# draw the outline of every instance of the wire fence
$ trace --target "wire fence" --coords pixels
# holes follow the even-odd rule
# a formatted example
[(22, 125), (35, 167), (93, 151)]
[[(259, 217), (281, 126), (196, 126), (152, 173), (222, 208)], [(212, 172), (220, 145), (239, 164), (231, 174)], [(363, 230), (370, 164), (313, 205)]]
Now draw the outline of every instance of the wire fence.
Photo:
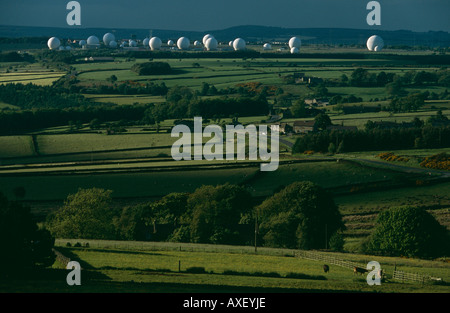
[(366, 266), (359, 263), (344, 260), (321, 253), (312, 251), (308, 251), (298, 250), (300, 251), (296, 251), (295, 256), (298, 257), (311, 260), (321, 261), (346, 268), (352, 269), (355, 267), (364, 267)]

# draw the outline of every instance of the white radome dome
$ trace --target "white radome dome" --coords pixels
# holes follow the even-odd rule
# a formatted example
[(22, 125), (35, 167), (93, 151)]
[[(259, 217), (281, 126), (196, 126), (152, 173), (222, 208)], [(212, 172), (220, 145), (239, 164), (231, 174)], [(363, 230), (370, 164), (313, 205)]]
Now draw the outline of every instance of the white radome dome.
[(86, 46), (87, 43), (86, 40), (80, 40), (79, 43), (80, 46)]
[(160, 38), (158, 37), (152, 37), (149, 41), (149, 45), (152, 51), (153, 50), (159, 50), (161, 48), (162, 44), (162, 42)]
[(65, 47), (64, 46), (60, 46), (59, 49), (60, 51), (65, 50)]
[(67, 46), (66, 45), (65, 50), (72, 50), (72, 47), (71, 46)]
[(205, 46), (208, 51), (216, 50), (218, 48), (218, 44), (217, 40), (213, 37), (211, 37), (206, 40)]
[(198, 47), (202, 45), (203, 44), (199, 41), (195, 41), (194, 44), (194, 46)]
[(137, 42), (133, 40), (129, 40), (129, 47), (137, 47)]
[(296, 47), (292, 47), (290, 50), (291, 54), (298, 54), (299, 53), (299, 49)]
[(263, 50), (271, 50), (272, 48), (271, 44), (267, 43), (266, 42), (263, 46)]
[(109, 43), (109, 47), (112, 48), (117, 48), (118, 45), (116, 41), (110, 41)]
[(300, 49), (301, 45), (301, 39), (300, 39), (297, 37), (292, 37), (289, 41), (289, 47), (290, 49), (295, 48)]
[(172, 40), (168, 40), (167, 45), (169, 46), (173, 46), (174, 45), (174, 41)]
[(115, 41), (115, 36), (111, 33), (106, 33), (103, 37), (103, 42), (106, 46), (110, 46), (109, 45), (111, 41)]
[(87, 44), (90, 45), (99, 45), (99, 43), (100, 43), (98, 38), (95, 36), (90, 36), (87, 40)]
[(49, 48), (49, 49), (54, 50), (59, 48), (61, 44), (60, 40), (59, 39), (55, 37), (51, 37), (48, 41), (47, 44)]
[(180, 50), (185, 50), (189, 49), (190, 44), (190, 40), (189, 39), (185, 37), (178, 38), (177, 45)]
[(373, 35), (368, 39), (366, 44), (369, 51), (381, 51), (384, 47), (384, 40), (380, 37), (377, 35)]
[(149, 38), (145, 38), (142, 42), (142, 43), (144, 47), (148, 47), (149, 45), (150, 38), (149, 40)]
[(202, 40), (203, 45), (206, 45), (206, 41), (210, 38), (214, 38), (215, 37), (210, 34), (208, 34), (204, 36)]
[(230, 41), (229, 44), (230, 47), (234, 46), (233, 45), (233, 41)]
[(233, 41), (233, 46), (234, 50), (238, 51), (239, 50), (245, 50), (246, 48), (246, 43), (242, 38), (238, 38)]

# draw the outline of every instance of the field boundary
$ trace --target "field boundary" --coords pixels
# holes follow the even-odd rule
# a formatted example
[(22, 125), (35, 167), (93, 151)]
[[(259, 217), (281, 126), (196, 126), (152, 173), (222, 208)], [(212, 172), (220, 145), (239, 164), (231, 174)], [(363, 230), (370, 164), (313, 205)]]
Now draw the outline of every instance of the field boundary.
[(311, 251), (300, 250), (295, 252), (295, 256), (301, 258), (318, 261), (323, 261), (327, 263), (331, 264), (350, 269), (352, 269), (355, 267), (360, 267), (365, 268), (365, 265), (359, 264), (361, 263), (352, 262), (337, 258), (331, 256), (325, 255), (322, 253)]

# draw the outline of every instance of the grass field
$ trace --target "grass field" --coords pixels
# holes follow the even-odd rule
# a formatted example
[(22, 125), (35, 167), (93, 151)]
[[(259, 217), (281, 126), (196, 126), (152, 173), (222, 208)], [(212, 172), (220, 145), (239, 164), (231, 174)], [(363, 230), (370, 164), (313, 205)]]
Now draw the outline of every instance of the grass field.
[[(254, 291), (264, 288), (272, 292), (278, 291), (305, 292), (317, 291), (324, 292), (399, 292), (403, 293), (432, 292), (449, 292), (449, 286), (430, 283), (400, 283), (391, 279), (394, 266), (399, 270), (442, 278), (444, 282), (450, 280), (450, 266), (445, 262), (351, 254), (327, 253), (328, 256), (364, 264), (371, 260), (379, 262), (386, 274), (386, 280), (379, 286), (368, 286), (364, 276), (354, 275), (351, 269), (331, 265), (329, 273), (324, 274), (321, 261), (309, 260), (293, 257), (296, 251), (265, 248), (259, 248), (256, 255), (251, 247), (215, 246), (192, 244), (181, 244), (138, 242), (133, 243), (104, 241), (77, 241), (90, 244), (90, 248), (65, 248), (66, 241), (74, 244), (76, 240), (62, 240), (57, 241), (58, 250), (73, 260), (78, 260), (86, 273), (94, 272), (104, 279), (86, 282), (80, 288), (84, 290), (113, 291), (122, 284), (132, 284), (126, 289), (140, 292), (171, 291), (174, 286), (170, 287), (165, 284), (175, 284), (179, 290), (190, 291), (196, 290), (210, 291), (246, 287)], [(204, 268), (204, 273), (191, 273), (189, 268)], [(152, 289), (148, 284), (155, 284), (160, 287)], [(51, 284), (44, 287), (52, 289)], [(63, 287), (63, 292), (68, 290)]]

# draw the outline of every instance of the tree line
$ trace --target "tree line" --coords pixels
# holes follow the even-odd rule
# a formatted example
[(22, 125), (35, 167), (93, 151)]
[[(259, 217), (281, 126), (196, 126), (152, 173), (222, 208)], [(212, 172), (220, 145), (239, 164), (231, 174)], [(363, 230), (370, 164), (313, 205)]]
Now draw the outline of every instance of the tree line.
[(331, 144), (335, 146), (338, 153), (348, 152), (369, 151), (409, 149), (426, 148), (441, 148), (450, 147), (450, 126), (443, 126), (437, 127), (430, 125), (426, 125), (422, 127), (412, 127), (406, 128), (399, 125), (398, 127), (387, 129), (376, 127), (360, 130), (350, 131), (326, 130), (316, 133), (309, 133), (302, 136), (297, 139), (293, 147), (293, 153), (302, 153), (306, 151), (311, 151), (327, 153)]

